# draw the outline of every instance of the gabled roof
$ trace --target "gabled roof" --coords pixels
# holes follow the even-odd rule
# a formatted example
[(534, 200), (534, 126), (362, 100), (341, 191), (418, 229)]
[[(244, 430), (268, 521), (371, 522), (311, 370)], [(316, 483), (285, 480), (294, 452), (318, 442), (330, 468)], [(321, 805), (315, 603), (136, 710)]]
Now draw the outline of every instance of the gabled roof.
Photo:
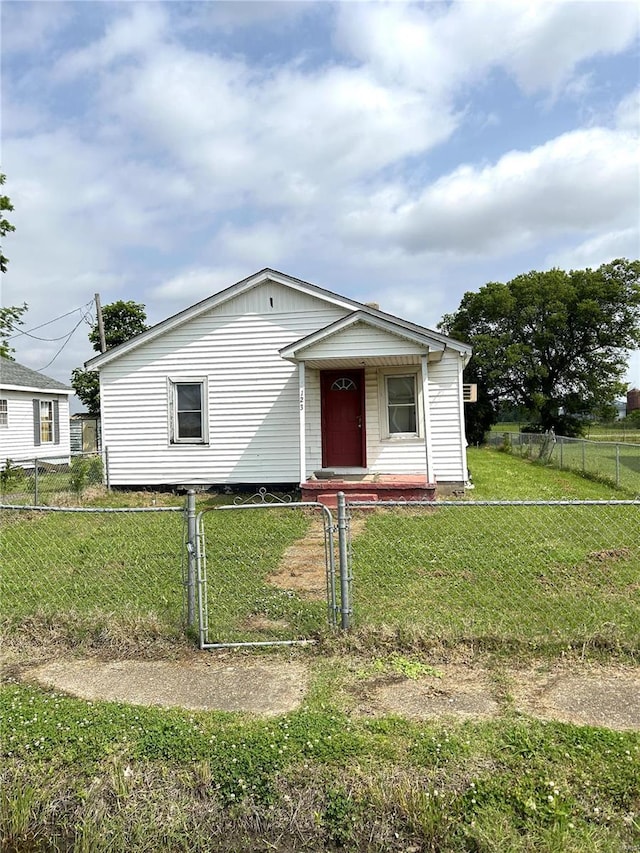
[(318, 286), (269, 268), (266, 268), (172, 316), (118, 346), (87, 361), (84, 366), (90, 369), (98, 369), (113, 360), (220, 305), (229, 300), (267, 281), (271, 281), (318, 298), (337, 306), (353, 311), (358, 311), (369, 317), (386, 320), (419, 334), (430, 336), (434, 342), (439, 341), (465, 355), (470, 355), (472, 350), (470, 345), (457, 341), (442, 334), (386, 313), (349, 298), (341, 296)]
[(322, 328), (283, 348), (279, 351), (282, 358), (295, 360), (308, 348), (335, 335), (337, 335), (358, 323), (362, 323), (410, 341), (429, 350), (443, 351), (447, 344), (440, 339), (434, 337), (430, 330), (424, 329), (421, 333), (409, 328), (405, 323), (383, 317), (372, 316), (359, 309), (351, 314)]
[(31, 369), (3, 356), (0, 356), (0, 387), (7, 390), (48, 391), (70, 394), (74, 393), (72, 388), (39, 372)]

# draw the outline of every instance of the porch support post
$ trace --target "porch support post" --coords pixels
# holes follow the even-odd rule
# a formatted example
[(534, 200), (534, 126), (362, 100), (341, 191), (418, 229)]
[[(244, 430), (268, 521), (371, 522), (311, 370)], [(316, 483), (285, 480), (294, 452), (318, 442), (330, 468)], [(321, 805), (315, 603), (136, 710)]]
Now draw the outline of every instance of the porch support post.
[(427, 365), (428, 355), (421, 355), (421, 361), (422, 383), (422, 395), (426, 464), (426, 478), (428, 483), (433, 482), (432, 444), (429, 393), (428, 364)]
[(300, 479), (301, 484), (306, 481), (306, 391), (305, 364), (302, 360), (298, 365), (299, 399), (299, 457)]

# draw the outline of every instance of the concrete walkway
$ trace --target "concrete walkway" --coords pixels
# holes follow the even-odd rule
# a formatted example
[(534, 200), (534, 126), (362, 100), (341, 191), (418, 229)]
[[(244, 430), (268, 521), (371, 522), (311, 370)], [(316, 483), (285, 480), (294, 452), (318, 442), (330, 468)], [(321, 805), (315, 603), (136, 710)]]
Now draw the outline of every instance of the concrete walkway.
[[(640, 669), (631, 667), (549, 662), (526, 668), (501, 668), (498, 680), (494, 672), (469, 663), (436, 665), (429, 673), (415, 680), (392, 674), (353, 678), (341, 695), (348, 712), (359, 717), (395, 714), (418, 720), (473, 719), (492, 718), (513, 710), (536, 718), (626, 730), (640, 730)], [(218, 710), (259, 715), (279, 715), (298, 709), (306, 694), (312, 672), (305, 662), (275, 658), (220, 657), (201, 655), (181, 661), (138, 661), (58, 660), (25, 671), (23, 679), (87, 699), (202, 710)]]

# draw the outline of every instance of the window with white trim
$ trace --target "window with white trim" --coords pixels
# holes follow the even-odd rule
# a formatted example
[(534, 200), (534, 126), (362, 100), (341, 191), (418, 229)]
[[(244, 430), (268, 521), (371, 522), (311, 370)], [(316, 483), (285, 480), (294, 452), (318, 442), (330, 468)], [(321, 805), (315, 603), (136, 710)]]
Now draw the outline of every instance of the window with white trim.
[(59, 400), (55, 399), (51, 400), (45, 400), (38, 398), (32, 399), (33, 407), (34, 446), (38, 447), (43, 444), (60, 444), (60, 431)]
[(0, 399), (0, 428), (4, 428), (8, 427), (8, 399)]
[(421, 392), (417, 372), (409, 372), (396, 368), (387, 368), (379, 371), (379, 391), (381, 439), (407, 439), (420, 437), (422, 420), (420, 408)]
[(52, 401), (48, 401), (40, 400), (40, 444), (53, 443), (53, 405)]
[(207, 387), (205, 379), (170, 379), (169, 383), (170, 403), (170, 443), (203, 444), (208, 443), (207, 424)]

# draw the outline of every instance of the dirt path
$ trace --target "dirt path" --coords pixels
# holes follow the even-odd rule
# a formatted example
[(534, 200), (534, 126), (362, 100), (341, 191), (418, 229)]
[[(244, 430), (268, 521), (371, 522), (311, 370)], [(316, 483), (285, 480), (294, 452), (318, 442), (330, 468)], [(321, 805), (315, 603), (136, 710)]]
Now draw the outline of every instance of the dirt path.
[[(316, 513), (306, 534), (286, 549), (276, 570), (267, 579), (267, 583), (281, 588), (295, 591), (303, 598), (320, 600), (325, 597), (327, 589), (325, 552), (324, 517)], [(351, 536), (356, 537), (364, 529), (365, 521), (361, 519), (353, 519), (351, 523)]]

